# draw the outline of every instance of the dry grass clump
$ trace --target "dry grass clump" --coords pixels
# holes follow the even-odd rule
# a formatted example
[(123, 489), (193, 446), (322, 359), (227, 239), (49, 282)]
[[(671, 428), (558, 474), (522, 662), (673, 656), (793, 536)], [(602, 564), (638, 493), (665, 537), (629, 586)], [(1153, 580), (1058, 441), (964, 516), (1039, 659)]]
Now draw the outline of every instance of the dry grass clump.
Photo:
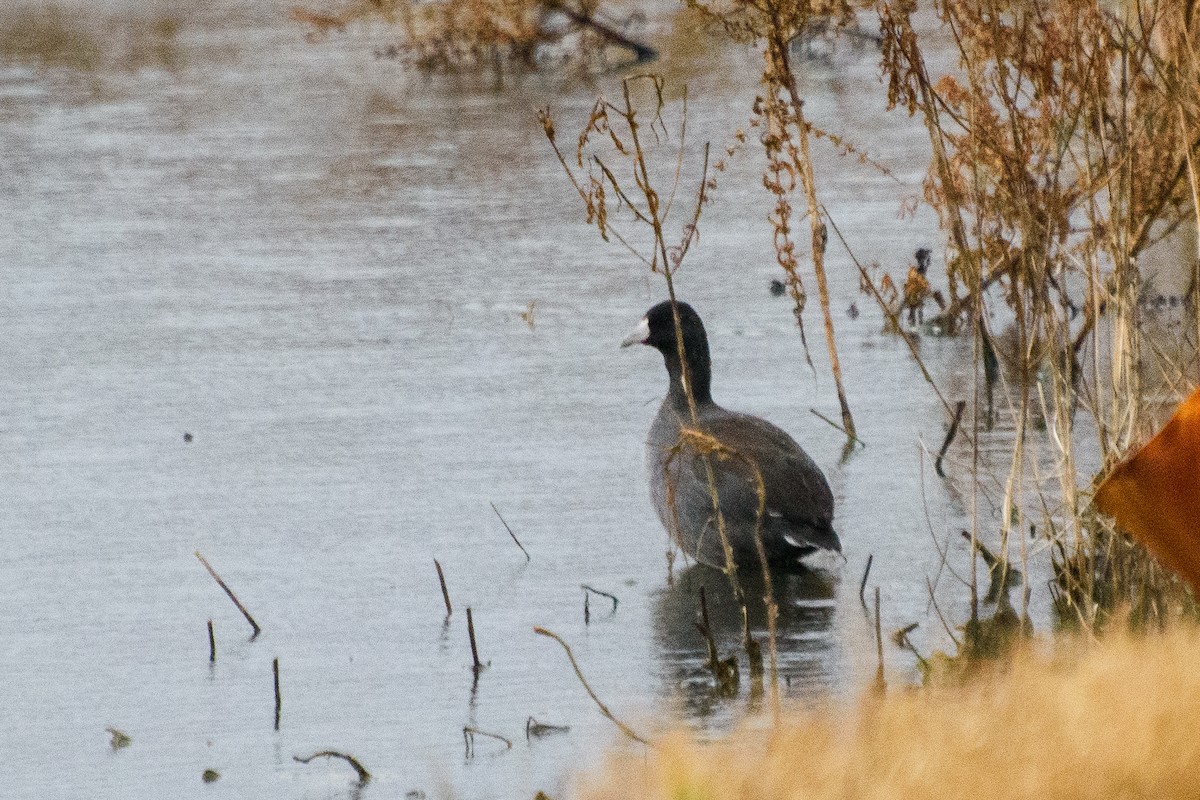
[(670, 735), (652, 752), (614, 755), (603, 774), (583, 781), (578, 796), (592, 800), (766, 798), (977, 798), (1192, 798), (1200, 796), (1200, 745), (1195, 722), (1200, 703), (1200, 681), (1195, 680), (1195, 665), (1200, 659), (1200, 629), (1180, 625), (1172, 633), (1141, 638), (1114, 637), (1095, 645), (1060, 642), (1056, 655), (1025, 653), (1007, 669), (963, 687), (940, 687), (865, 697), (854, 709), (828, 708), (787, 717), (780, 726), (770, 731), (743, 730), (716, 744), (699, 744), (683, 733)]
[(591, 0), (355, 0), (336, 11), (298, 6), (291, 8), (291, 18), (309, 27), (308, 40), (314, 43), (353, 24), (375, 21), (386, 23), (398, 34), (398, 43), (377, 55), (402, 59), (421, 71), (435, 73), (460, 73), (480, 70), (505, 71), (535, 70), (542, 66), (558, 67), (566, 59), (583, 66), (605, 65), (609, 46), (621, 49), (639, 63), (655, 59), (655, 50), (625, 35), (624, 23), (600, 12), (601, 3)]

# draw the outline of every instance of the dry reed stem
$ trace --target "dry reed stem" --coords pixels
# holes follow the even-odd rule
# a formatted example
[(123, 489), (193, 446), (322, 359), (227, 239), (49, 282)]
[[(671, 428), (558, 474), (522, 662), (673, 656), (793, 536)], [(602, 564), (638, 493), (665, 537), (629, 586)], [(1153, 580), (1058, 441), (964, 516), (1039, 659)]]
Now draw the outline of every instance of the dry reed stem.
[(466, 758), (470, 759), (474, 757), (474, 736), (478, 735), (496, 740), (505, 744), (505, 750), (511, 750), (513, 746), (513, 742), (505, 736), (498, 734), (485, 731), (473, 726), (464, 726), (462, 730), (466, 751)]
[(612, 613), (615, 614), (618, 608), (619, 603), (619, 599), (616, 595), (600, 590), (594, 588), (586, 584), (580, 584), (581, 588), (585, 593), (585, 598), (588, 593), (599, 595), (608, 599), (612, 602)]
[(472, 669), (478, 679), (479, 673), (486, 667), (480, 660), (477, 646), (473, 621), (472, 609), (469, 605), (466, 610), (468, 633), (473, 662)]
[(494, 503), (488, 502), (492, 509), (500, 520), (514, 542), (526, 557), (527, 562), (532, 559), (529, 554), (517, 537), (515, 533), (503, 517), (497, 508)]
[(650, 742), (636, 733), (628, 726), (619, 720), (598, 697), (582, 673), (570, 647), (560, 636), (546, 629), (536, 626), (533, 630), (537, 634), (553, 639), (563, 648), (578, 679), (590, 697), (596, 704), (602, 715), (614, 723), (620, 731), (628, 737), (644, 745), (650, 746)]
[(942, 468), (942, 462), (954, 439), (957, 433), (966, 404), (966, 401), (957, 401), (952, 421), (935, 461), (935, 470), (939, 477), (946, 478), (945, 474)]
[(238, 598), (198, 550), (194, 552), (197, 558), (242, 614), (252, 627), (253, 631), (252, 639), (258, 636), (261, 632), (261, 628)]
[(453, 609), (444, 574), (443, 568), (438, 560), (434, 558), (434, 561), (445, 606), (447, 620), (452, 614)]
[[(789, 111), (799, 143), (799, 157), (793, 156), (793, 163), (799, 175), (807, 203), (811, 240), (811, 253), (823, 317), (825, 335), (844, 428), (850, 438), (856, 439), (854, 422), (847, 400), (840, 367), (824, 263), (827, 240), (827, 230), (820, 213), (809, 141), (809, 129), (803, 110), (803, 105), (788, 56), (789, 41), (777, 21), (773, 19), (768, 36), (768, 68), (764, 80), (770, 85), (774, 82), (786, 90), (790, 105)], [(787, 137), (786, 125), (782, 132)]]
[(873, 562), (873, 554), (868, 554), (868, 556), (860, 583), (859, 592), (858, 596), (864, 609), (866, 609), (865, 590)]
[(280, 730), (281, 714), (281, 708), (282, 704), (280, 686), (279, 660), (276, 656), (273, 660), (272, 670), (273, 674), (274, 704), (274, 730), (278, 732)]
[(368, 770), (353, 756), (343, 753), (329, 750), (314, 753), (307, 757), (293, 756), (294, 760), (300, 763), (307, 764), (318, 758), (337, 758), (345, 761), (354, 769), (358, 776), (358, 781), (360, 785), (365, 785), (370, 781), (371, 776)]

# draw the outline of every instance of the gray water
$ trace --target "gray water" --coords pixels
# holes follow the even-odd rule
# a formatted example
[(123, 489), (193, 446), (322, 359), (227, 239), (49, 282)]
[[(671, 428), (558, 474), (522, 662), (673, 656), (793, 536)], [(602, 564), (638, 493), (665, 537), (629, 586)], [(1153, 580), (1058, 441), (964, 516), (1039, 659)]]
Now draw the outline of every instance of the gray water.
[[(350, 797), (354, 774), (343, 762), (295, 763), (292, 757), (330, 748), (355, 755), (376, 777), (360, 796), (557, 797), (620, 736), (587, 696), (557, 644), (532, 632), (541, 625), (567, 639), (593, 688), (618, 716), (646, 734), (681, 725), (715, 736), (753, 712), (746, 698), (714, 699), (694, 622), (698, 586), (707, 586), (723, 653), (737, 651), (738, 617), (718, 574), (679, 565), (668, 581), (666, 539), (648, 503), (641, 444), (666, 380), (655, 352), (616, 346), (665, 288), (624, 250), (596, 236), (544, 139), (534, 111), (550, 103), (567, 147), (597, 94), (614, 92), (619, 77), (426, 80), (371, 54), (384, 33), (352, 34), (309, 46), (282, 4), (170, 12), (117, 3), (98, 13), (9, 10), (8, 52), (0, 58), (0, 386), (1, 610), (0, 794), (12, 797)], [(846, 387), (865, 448), (842, 462), (843, 436), (808, 411), (838, 417), (813, 291), (807, 326), (816, 371), (807, 367), (788, 303), (766, 292), (776, 275), (759, 152), (750, 146), (721, 180), (678, 285), (708, 322), (718, 402), (770, 418), (801, 440), (832, 482), (847, 562), (822, 578), (793, 579), (781, 589), (780, 674), (787, 703), (851, 700), (875, 673), (874, 641), (857, 586), (869, 553), (887, 631), (920, 621), (913, 638), (922, 651), (948, 645), (927, 597), (926, 578), (937, 578), (939, 605), (951, 621), (965, 618), (967, 594), (940, 566), (939, 546), (962, 575), (970, 564), (959, 536), (971, 501), (934, 476), (921, 447), (938, 448), (946, 416), (898, 338), (887, 335), (845, 252), (831, 244), (829, 265)], [(874, 54), (847, 52), (802, 68), (810, 118), (850, 137), (893, 172), (889, 176), (818, 146), (821, 197), (862, 260), (901, 276), (916, 246), (941, 247), (933, 214), (899, 215), (903, 198), (919, 194), (928, 150), (919, 124), (884, 110)], [(759, 56), (673, 31), (674, 6), (653, 6), (647, 35), (660, 45), (675, 120), (682, 83), (689, 84), (688, 164), (706, 139), (722, 147), (749, 118)], [(956, 399), (970, 390), (969, 343), (925, 338), (921, 352), (943, 388)], [(263, 626), (258, 638), (193, 556), (203, 552)], [(464, 618), (472, 606), (485, 670), (474, 686)], [(464, 756), (463, 726), (508, 736), (514, 747), (479, 738), (473, 759)], [(66, 32), (59, 48), (18, 47), (28, 30)], [(887, 643), (892, 680), (912, 680), (912, 657)], [(446, 623), (433, 558), (443, 562), (456, 610)], [(581, 583), (618, 595), (617, 611), (593, 597), (585, 625)], [(272, 658), (281, 661), (282, 721), (273, 731)], [(571, 731), (526, 741), (529, 716)], [(526, 561), (489, 505), (494, 502), (532, 557)], [(110, 749), (108, 725), (130, 735), (130, 747)], [(217, 663), (208, 664), (207, 619), (216, 625)]]

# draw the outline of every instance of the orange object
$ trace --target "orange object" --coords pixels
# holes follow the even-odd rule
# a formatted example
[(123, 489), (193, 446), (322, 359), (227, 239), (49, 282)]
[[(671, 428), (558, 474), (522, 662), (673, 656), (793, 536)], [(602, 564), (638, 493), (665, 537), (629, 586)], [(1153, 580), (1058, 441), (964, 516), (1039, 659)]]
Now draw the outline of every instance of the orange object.
[(1180, 406), (1161, 431), (1135, 454), (1117, 466), (1097, 489), (1094, 502), (1100, 511), (1115, 518), (1117, 524), (1148, 548), (1163, 565), (1179, 573), (1200, 595), (1200, 389), (1196, 389)]

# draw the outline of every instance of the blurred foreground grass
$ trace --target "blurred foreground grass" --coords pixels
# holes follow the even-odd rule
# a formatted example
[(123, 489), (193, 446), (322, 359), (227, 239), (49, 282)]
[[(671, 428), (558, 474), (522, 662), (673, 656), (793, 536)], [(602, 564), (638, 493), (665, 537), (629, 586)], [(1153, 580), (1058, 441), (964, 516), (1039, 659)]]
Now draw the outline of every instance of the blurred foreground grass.
[(854, 706), (786, 714), (778, 730), (743, 729), (716, 743), (699, 743), (681, 732), (665, 738), (656, 749), (614, 754), (601, 772), (582, 779), (578, 796), (592, 800), (624, 799), (716, 800), (726, 798), (979, 798), (1200, 798), (1200, 629), (1180, 624), (1172, 632), (1140, 637), (1113, 637), (1099, 643), (1064, 639), (1017, 657), (1013, 662), (965, 685), (892, 690), (884, 695), (867, 694)]

